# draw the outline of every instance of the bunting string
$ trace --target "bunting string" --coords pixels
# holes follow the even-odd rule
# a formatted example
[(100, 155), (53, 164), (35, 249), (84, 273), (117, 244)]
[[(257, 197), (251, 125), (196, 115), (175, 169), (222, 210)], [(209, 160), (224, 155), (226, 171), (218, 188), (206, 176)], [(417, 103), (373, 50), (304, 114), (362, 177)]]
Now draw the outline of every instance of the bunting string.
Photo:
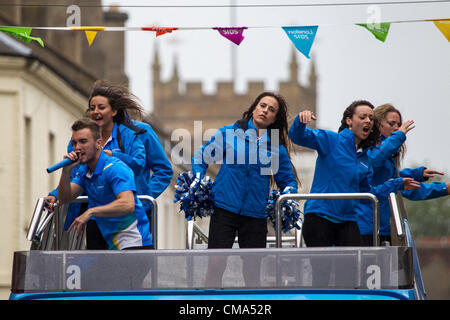
[[(240, 45), (244, 39), (243, 32), (248, 29), (280, 28), (280, 26), (266, 26), (212, 27), (208, 26), (200, 27), (164, 27), (160, 26), (138, 27), (81, 26), (65, 27), (36, 27), (14, 26), (0, 26), (0, 31), (4, 32), (20, 40), (27, 42), (34, 40), (38, 42), (41, 46), (45, 45), (40, 37), (31, 37), (31, 30), (82, 31), (84, 31), (90, 47), (91, 46), (98, 32), (107, 31), (123, 32), (128, 31), (148, 31), (155, 32), (156, 37), (175, 31), (192, 30), (213, 30), (218, 31), (220, 35), (232, 42), (236, 45)], [(354, 25), (363, 27), (375, 36), (380, 42), (385, 42), (392, 24), (403, 23), (426, 22), (433, 22), (437, 28), (444, 36), (450, 42), (450, 17), (445, 19), (407, 20), (399, 20), (387, 22), (373, 23), (358, 23)], [(313, 25), (311, 26), (281, 26), (281, 27), (297, 49), (306, 57), (310, 58), (309, 53), (313, 44), (319, 25)], [(320, 24), (321, 27), (326, 26), (334, 26), (337, 24)], [(347, 25), (344, 23), (338, 25)]]
[[(166, 28), (161, 26), (149, 26), (145, 27), (127, 26), (113, 27), (115, 26), (80, 26), (78, 27), (74, 26), (70, 27), (44, 26), (0, 26), (1, 27), (27, 28), (31, 28), (35, 30), (57, 30), (62, 31), (81, 30), (95, 28), (103, 28), (105, 29), (100, 31), (153, 31), (148, 28)], [(177, 26), (176, 29), (179, 30), (213, 30), (217, 28), (241, 28), (244, 26), (193, 26), (189, 27), (183, 26)], [(389, 23), (412, 23), (425, 22), (442, 21), (446, 21), (450, 20), (450, 18), (431, 18), (429, 19), (418, 19), (396, 20), (389, 21)], [(282, 26), (276, 25), (261, 25), (257, 26), (247, 26), (243, 28), (250, 29), (265, 29), (272, 28), (293, 27), (297, 27), (300, 25), (286, 25)], [(331, 26), (338, 26), (353, 25), (366, 24), (365, 23), (358, 23), (323, 23), (317, 24), (322, 27)]]
[[(114, 7), (123, 8), (182, 8), (180, 9), (189, 8), (255, 8), (286, 7), (325, 7), (348, 6), (384, 5), (401, 5), (424, 4), (428, 4), (445, 3), (450, 2), (449, 0), (413, 0), (411, 1), (384, 1), (352, 2), (330, 3), (325, 2), (323, 3), (272, 4), (226, 4), (222, 5), (218, 4), (210, 5), (197, 4), (191, 5), (153, 5), (149, 4), (141, 5), (136, 4), (118, 5), (113, 5)], [(0, 3), (1, 6), (42, 7), (66, 7), (66, 4), (57, 4), (53, 3), (43, 4), (19, 3)], [(112, 6), (110, 5), (105, 5), (89, 4), (79, 4), (78, 7), (91, 8), (100, 7), (104, 8)]]

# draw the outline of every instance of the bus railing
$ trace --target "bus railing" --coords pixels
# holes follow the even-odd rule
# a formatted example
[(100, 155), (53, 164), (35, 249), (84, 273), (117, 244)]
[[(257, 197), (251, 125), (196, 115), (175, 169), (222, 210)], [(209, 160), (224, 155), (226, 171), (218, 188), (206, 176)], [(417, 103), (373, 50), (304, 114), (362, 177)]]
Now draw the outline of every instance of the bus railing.
[[(208, 244), (208, 236), (195, 221), (191, 220), (187, 222), (186, 243), (186, 248), (190, 250), (195, 248), (195, 244)], [(290, 247), (300, 248), (303, 244), (301, 229), (299, 230), (296, 229), (294, 235), (284, 236), (283, 238), (283, 242), (290, 244)], [(276, 236), (267, 235), (267, 246), (272, 247), (276, 242)], [(234, 242), (237, 242), (236, 238)]]
[(397, 198), (395, 193), (390, 193), (389, 198), (389, 202), (393, 219), (395, 224), (396, 235), (399, 239), (403, 239), (405, 235), (405, 232), (403, 226), (401, 215)]
[[(27, 240), (32, 241), (31, 250), (41, 249), (40, 250), (62, 250), (62, 239), (64, 238), (67, 243), (66, 250), (80, 250), (83, 246), (85, 234), (80, 236), (75, 232), (67, 233), (63, 233), (63, 228), (66, 217), (69, 204), (60, 205), (57, 201), (51, 210), (43, 198), (39, 198), (36, 204), (27, 234)], [(156, 200), (150, 196), (146, 195), (138, 195), (138, 199), (151, 203), (152, 207), (151, 224), (152, 228), (151, 232), (154, 248), (158, 249), (158, 232), (157, 228), (158, 218), (158, 208)], [(88, 197), (86, 196), (79, 196), (71, 203), (88, 203)]]
[(276, 219), (275, 223), (276, 243), (277, 248), (282, 248), (281, 212), (281, 206), (284, 201), (289, 200), (306, 200), (310, 199), (321, 200), (327, 200), (334, 199), (332, 200), (343, 199), (363, 199), (370, 200), (373, 204), (373, 242), (374, 246), (379, 246), (379, 215), (378, 200), (374, 194), (368, 193), (323, 193), (319, 194), (312, 193), (308, 194), (286, 194), (279, 196), (276, 202), (275, 207), (275, 215)]

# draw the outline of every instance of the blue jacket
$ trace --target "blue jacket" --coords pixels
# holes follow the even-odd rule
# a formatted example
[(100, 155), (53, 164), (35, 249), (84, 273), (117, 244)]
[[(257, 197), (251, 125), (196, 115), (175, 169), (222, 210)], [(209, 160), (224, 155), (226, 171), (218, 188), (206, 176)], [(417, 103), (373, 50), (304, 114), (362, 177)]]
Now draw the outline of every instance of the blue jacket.
[(146, 156), (145, 168), (140, 176), (136, 177), (136, 182), (140, 187), (142, 194), (149, 195), (156, 199), (167, 187), (170, 183), (173, 176), (173, 169), (166, 155), (162, 145), (158, 137), (150, 125), (146, 123), (133, 120), (133, 124), (140, 128), (145, 130), (147, 132), (137, 135), (144, 145)]
[[(141, 176), (146, 164), (146, 158), (144, 146), (139, 138), (137, 132), (121, 124), (117, 125), (115, 122), (110, 141), (105, 144), (104, 149), (112, 151), (112, 155), (120, 159), (132, 169), (135, 177)], [(80, 212), (80, 206), (79, 202), (70, 204), (64, 228), (67, 229)], [(137, 193), (139, 195), (146, 191), (146, 186), (141, 184), (139, 186), (135, 178)], [(79, 165), (72, 169), (71, 178), (75, 177), (80, 169), (81, 165)], [(70, 139), (67, 149), (67, 153), (73, 151), (72, 141)], [(53, 195), (57, 200), (58, 196), (58, 188), (57, 188), (48, 194)]]
[(265, 219), (267, 215), (264, 210), (266, 206), (270, 191), (270, 173), (273, 169), (274, 179), (278, 188), (283, 189), (291, 185), (297, 193), (297, 182), (294, 174), (289, 156), (285, 147), (281, 145), (278, 147), (271, 143), (268, 130), (258, 139), (256, 130), (251, 119), (247, 121), (243, 119), (232, 125), (225, 126), (218, 130), (211, 140), (201, 147), (193, 157), (192, 169), (194, 173), (200, 173), (203, 177), (210, 163), (223, 162), (215, 179), (212, 189), (213, 201), (216, 206), (234, 213), (246, 216)]
[[(405, 134), (399, 130), (392, 133), (390, 137), (381, 136), (381, 144), (375, 147), (370, 148), (367, 152), (370, 164), (373, 169), (373, 174), (371, 177), (371, 184), (376, 185), (384, 183), (384, 182), (397, 177), (410, 177), (417, 181), (421, 182), (420, 188), (413, 190), (401, 190), (402, 196), (408, 199), (417, 201), (436, 198), (448, 194), (446, 184), (442, 182), (441, 183), (423, 184), (424, 179), (423, 174), (424, 166), (413, 169), (404, 169), (399, 172), (395, 161), (395, 157), (398, 152), (400, 147), (406, 139)], [(379, 203), (380, 225), (380, 235), (386, 236), (390, 236), (390, 220), (391, 212), (388, 197), (379, 197)], [(362, 235), (369, 235), (373, 234), (373, 222), (372, 209), (362, 207), (360, 218), (358, 223)]]
[[(289, 136), (293, 142), (299, 145), (316, 150), (318, 154), (312, 186), (310, 193), (371, 193), (378, 197), (382, 195), (386, 195), (403, 187), (402, 179), (396, 179), (379, 186), (373, 186), (368, 183), (371, 173), (366, 150), (357, 151), (355, 145), (354, 134), (351, 130), (345, 129), (338, 133), (331, 131), (319, 129), (310, 129), (300, 122), (298, 115), (290, 128)], [(370, 204), (370, 200), (340, 200), (306, 200), (304, 208), (305, 214), (314, 213), (335, 222), (350, 221), (358, 221), (358, 207), (361, 202)]]

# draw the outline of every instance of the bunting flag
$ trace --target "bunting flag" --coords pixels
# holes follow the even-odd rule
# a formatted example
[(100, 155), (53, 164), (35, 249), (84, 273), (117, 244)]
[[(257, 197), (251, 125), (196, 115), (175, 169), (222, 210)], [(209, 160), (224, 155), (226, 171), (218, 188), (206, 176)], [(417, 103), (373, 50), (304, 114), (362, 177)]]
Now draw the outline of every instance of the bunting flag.
[[(279, 26), (261, 26), (239, 27), (212, 27), (207, 26), (187, 27), (161, 27), (153, 26), (149, 27), (101, 26), (60, 27), (52, 26), (41, 27), (25, 26), (0, 26), (0, 31), (8, 34), (20, 40), (29, 42), (35, 39), (43, 48), (44, 44), (41, 38), (31, 36), (31, 30), (38, 30), (71, 31), (71, 30), (84, 31), (90, 47), (99, 31), (112, 31), (116, 32), (137, 31), (152, 31), (156, 32), (156, 37), (177, 30), (214, 30), (218, 31), (220, 35), (238, 45), (244, 40), (243, 32), (245, 29), (256, 28), (279, 28)], [(380, 41), (385, 42), (391, 24), (396, 23), (405, 23), (422, 22), (426, 21), (433, 22), (450, 43), (450, 18), (438, 19), (402, 20), (380, 23), (373, 23), (355, 24), (365, 28), (375, 36)], [(282, 26), (283, 29), (298, 50), (310, 60), (309, 54), (318, 29), (318, 25), (313, 26)]]
[(246, 27), (214, 27), (213, 29), (218, 31), (221, 35), (231, 41), (237, 45), (239, 45), (243, 40), (244, 39), (243, 32), (245, 29), (249, 29)]
[(433, 20), (433, 22), (436, 26), (450, 43), (450, 19), (442, 19), (440, 20)]
[(96, 36), (97, 32), (98, 31), (85, 31), (86, 37), (88, 41), (89, 45), (90, 46), (91, 46)]
[(166, 33), (170, 33), (175, 30), (178, 30), (178, 28), (174, 27), (156, 27), (152, 26), (154, 27), (142, 27), (141, 30), (148, 31), (155, 31), (156, 33), (156, 37), (157, 37)]
[(310, 59), (309, 53), (313, 43), (318, 27), (319, 26), (298, 26), (296, 27), (282, 27), (285, 32), (290, 39), (298, 50), (309, 59)]
[(17, 39), (21, 40), (27, 43), (28, 43), (33, 40), (37, 41), (44, 48), (44, 44), (41, 38), (37, 37), (33, 37), (29, 35), (31, 35), (32, 28), (26, 27), (0, 27), (0, 31), (4, 32), (12, 36)]
[(377, 39), (383, 42), (385, 42), (390, 26), (391, 22), (385, 22), (381, 23), (377, 23), (363, 24), (356, 24), (365, 28), (372, 33), (375, 37)]
[(93, 42), (95, 38), (98, 31), (104, 31), (106, 27), (102, 26), (89, 26), (87, 27), (70, 27), (71, 30), (84, 31), (90, 47)]

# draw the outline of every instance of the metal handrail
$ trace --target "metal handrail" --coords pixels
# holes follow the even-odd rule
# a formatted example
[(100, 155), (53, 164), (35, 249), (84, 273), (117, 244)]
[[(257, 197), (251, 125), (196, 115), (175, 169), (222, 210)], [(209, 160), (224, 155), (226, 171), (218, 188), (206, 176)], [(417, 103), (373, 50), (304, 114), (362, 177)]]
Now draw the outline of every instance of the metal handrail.
[(152, 239), (154, 249), (158, 249), (158, 230), (157, 226), (158, 220), (158, 206), (156, 201), (157, 200), (152, 197), (147, 195), (137, 195), (138, 199), (146, 201), (151, 202), (153, 207), (152, 214), (152, 231), (151, 229)]
[(276, 202), (275, 207), (275, 213), (276, 219), (275, 223), (276, 239), (276, 247), (281, 249), (282, 245), (281, 224), (281, 205), (283, 201), (289, 200), (303, 200), (314, 199), (319, 200), (342, 199), (366, 199), (372, 201), (373, 205), (373, 242), (374, 246), (379, 246), (379, 215), (378, 200), (374, 194), (368, 193), (325, 193), (321, 194), (312, 193), (308, 194), (288, 194), (280, 195)]
[(394, 219), (395, 226), (397, 239), (396, 241), (400, 240), (400, 244), (403, 244), (408, 247), (412, 248), (413, 263), (414, 279), (414, 291), (416, 296), (419, 300), (423, 300), (427, 298), (427, 294), (424, 285), (417, 252), (412, 234), (408, 223), (406, 209), (403, 202), (401, 193), (389, 193), (389, 202), (393, 219)]
[(35, 233), (41, 219), (42, 212), (44, 209), (45, 203), (44, 198), (39, 198), (35, 206), (30, 224), (27, 235), (27, 240), (32, 241), (34, 238)]
[(203, 241), (207, 243), (208, 241), (208, 237), (204, 231), (192, 220), (191, 220), (187, 222), (188, 226), (187, 227), (187, 248), (190, 250), (194, 248), (194, 237), (196, 233)]
[(33, 213), (28, 230), (26, 238), (32, 242), (31, 247), (32, 250), (43, 247), (47, 248), (51, 248), (53, 244), (54, 239), (53, 235), (54, 231), (54, 225), (53, 223), (55, 215), (55, 212), (48, 207), (45, 202), (44, 198), (38, 198)]
[[(60, 250), (60, 238), (61, 234), (60, 229), (60, 225), (59, 204), (55, 202), (53, 209), (55, 213), (52, 216), (48, 215), (44, 221), (41, 221), (42, 213), (46, 207), (44, 198), (39, 198), (35, 207), (27, 235), (27, 240), (31, 241), (35, 240), (36, 232), (42, 233), (46, 226), (55, 226), (54, 233), (56, 234), (55, 241), (55, 249)], [(153, 206), (152, 215), (152, 230), (151, 234), (154, 248), (158, 249), (158, 235), (157, 231), (158, 213), (158, 208), (156, 200), (152, 197), (147, 195), (137, 195), (138, 199), (151, 202)], [(80, 196), (71, 202), (82, 203), (88, 203), (88, 196)], [(73, 249), (82, 243), (82, 237), (75, 238), (77, 245), (72, 244), (71, 248)], [(48, 222), (52, 219), (54, 219), (53, 224)]]
[(402, 239), (405, 235), (405, 234), (402, 221), (400, 214), (399, 208), (396, 195), (395, 193), (390, 193), (389, 196), (389, 203), (391, 208), (392, 216), (393, 216), (396, 228), (397, 236)]

